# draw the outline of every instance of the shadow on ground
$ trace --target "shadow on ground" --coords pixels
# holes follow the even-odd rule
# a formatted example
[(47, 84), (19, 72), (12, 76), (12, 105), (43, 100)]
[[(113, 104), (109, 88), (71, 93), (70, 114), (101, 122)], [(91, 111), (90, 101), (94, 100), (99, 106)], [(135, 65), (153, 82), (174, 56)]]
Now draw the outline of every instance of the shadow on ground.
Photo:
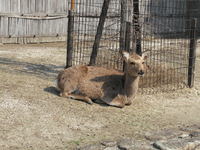
[(58, 96), (59, 94), (59, 92), (57, 88), (52, 86), (49, 87), (45, 88), (44, 87), (44, 91), (55, 95)]
[[(60, 93), (58, 89), (56, 87), (50, 86), (51, 87), (44, 88), (44, 91), (54, 95), (59, 96), (59, 92)], [(92, 100), (93, 102), (99, 105), (105, 107), (106, 107), (110, 106), (105, 103), (99, 100), (95, 99), (96, 100)], [(76, 100), (80, 101), (84, 103), (84, 101), (76, 99)], [(73, 100), (75, 100), (74, 98)]]
[(3, 70), (15, 73), (23, 73), (31, 75), (35, 75), (40, 77), (43, 78), (55, 78), (59, 72), (61, 70), (65, 67), (63, 66), (58, 66), (50, 64), (37, 64), (26, 62), (21, 62), (16, 60), (0, 57), (0, 65), (7, 65), (5, 66), (7, 67), (2, 67), (0, 66), (0, 70)]

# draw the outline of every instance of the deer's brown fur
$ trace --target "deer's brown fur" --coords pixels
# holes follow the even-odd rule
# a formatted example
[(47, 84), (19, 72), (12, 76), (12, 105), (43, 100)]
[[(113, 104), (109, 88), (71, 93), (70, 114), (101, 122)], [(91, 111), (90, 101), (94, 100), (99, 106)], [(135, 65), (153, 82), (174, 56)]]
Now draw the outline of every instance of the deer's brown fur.
[(71, 67), (60, 72), (57, 78), (58, 82), (57, 84), (60, 91), (60, 96), (76, 99), (79, 99), (91, 104), (93, 103), (92, 100), (95, 99), (100, 100), (109, 105), (119, 107), (123, 107), (126, 105), (130, 105), (137, 92), (139, 80), (140, 76), (144, 74), (145, 69), (144, 58), (136, 54), (130, 54), (126, 52), (123, 52), (123, 56), (126, 63), (125, 68), (125, 73), (123, 73), (113, 69), (107, 69), (102, 67), (90, 66), (81, 66), (83, 65)]

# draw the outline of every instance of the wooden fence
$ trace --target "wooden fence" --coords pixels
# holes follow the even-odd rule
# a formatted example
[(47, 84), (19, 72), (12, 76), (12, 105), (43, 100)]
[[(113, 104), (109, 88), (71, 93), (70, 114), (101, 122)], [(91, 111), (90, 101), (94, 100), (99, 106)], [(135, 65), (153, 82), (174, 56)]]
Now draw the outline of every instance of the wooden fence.
[(67, 24), (68, 0), (0, 0), (0, 43), (30, 43), (41, 42), (58, 41), (62, 41), (66, 39), (67, 28)]

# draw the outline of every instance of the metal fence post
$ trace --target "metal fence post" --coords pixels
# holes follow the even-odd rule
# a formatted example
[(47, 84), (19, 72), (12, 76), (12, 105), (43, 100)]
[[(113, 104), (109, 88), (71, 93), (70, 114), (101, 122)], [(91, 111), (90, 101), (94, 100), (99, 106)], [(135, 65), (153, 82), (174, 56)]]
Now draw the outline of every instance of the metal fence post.
[(125, 38), (126, 34), (125, 36), (126, 32), (126, 18), (127, 12), (126, 13), (127, 4), (127, 0), (121, 0), (121, 9), (120, 24), (120, 42), (119, 40), (120, 44), (120, 51), (121, 53), (124, 49), (125, 51)]
[[(131, 52), (130, 48), (131, 40), (131, 22), (126, 22), (125, 27), (126, 27), (125, 30), (126, 28), (125, 35), (125, 39), (124, 44), (125, 42), (124, 47), (125, 47), (124, 50), (128, 52)], [(123, 63), (123, 71), (125, 71), (125, 66), (126, 68), (124, 60)]]
[(126, 28), (125, 41), (125, 50), (129, 52), (130, 52), (130, 48), (131, 38), (131, 22), (126, 22)]
[(196, 36), (197, 20), (196, 18), (195, 18), (191, 20), (191, 24), (190, 39), (189, 55), (189, 59), (188, 74), (188, 85), (191, 89), (194, 85), (194, 75), (195, 67), (196, 51), (196, 46), (197, 40)]
[(138, 15), (140, 14), (139, 9), (139, 2), (141, 1), (137, 0), (133, 0), (133, 14), (134, 12), (133, 17), (133, 29), (134, 37), (133, 42), (134, 46), (133, 44), (133, 49), (135, 49), (135, 51), (138, 55), (142, 55), (141, 44), (141, 28), (140, 24), (139, 19), (140, 16)]
[(69, 10), (68, 19), (68, 25), (67, 40), (67, 55), (66, 64), (66, 68), (71, 67), (72, 65), (72, 61), (73, 45), (73, 40), (74, 24), (74, 14), (73, 10)]

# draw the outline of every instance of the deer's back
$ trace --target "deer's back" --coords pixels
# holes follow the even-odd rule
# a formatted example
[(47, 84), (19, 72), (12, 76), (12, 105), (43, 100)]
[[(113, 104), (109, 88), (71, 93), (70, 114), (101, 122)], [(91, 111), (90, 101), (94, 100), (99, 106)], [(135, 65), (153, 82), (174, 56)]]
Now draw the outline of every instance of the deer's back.
[(83, 95), (87, 95), (89, 97), (93, 99), (100, 99), (105, 96), (108, 95), (112, 97), (114, 97), (119, 93), (122, 91), (123, 79), (123, 73), (113, 69), (107, 69), (102, 67), (88, 66), (75, 66), (77, 67), (72, 67), (63, 71), (60, 76), (65, 78), (65, 82), (63, 83), (62, 84), (64, 89), (68, 90), (70, 89), (74, 89), (71, 91), (75, 91)]

